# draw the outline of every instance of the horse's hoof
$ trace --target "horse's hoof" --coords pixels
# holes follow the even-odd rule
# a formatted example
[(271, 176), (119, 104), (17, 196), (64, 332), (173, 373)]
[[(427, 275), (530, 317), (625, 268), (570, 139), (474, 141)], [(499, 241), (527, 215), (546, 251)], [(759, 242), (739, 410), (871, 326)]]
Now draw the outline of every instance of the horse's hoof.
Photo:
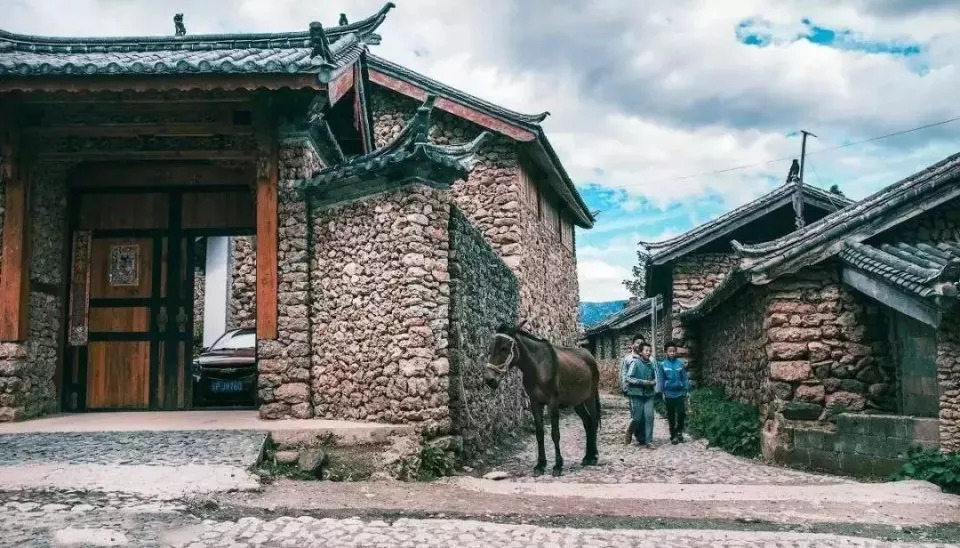
[(597, 457), (586, 457), (581, 462), (582, 466), (595, 466), (599, 463)]
[(542, 475), (544, 473), (545, 469), (542, 467), (536, 467), (538, 468), (534, 468), (533, 475), (533, 477), (538, 477)]
[(552, 470), (552, 474), (554, 477), (558, 477), (562, 476), (562, 468), (554, 467)]

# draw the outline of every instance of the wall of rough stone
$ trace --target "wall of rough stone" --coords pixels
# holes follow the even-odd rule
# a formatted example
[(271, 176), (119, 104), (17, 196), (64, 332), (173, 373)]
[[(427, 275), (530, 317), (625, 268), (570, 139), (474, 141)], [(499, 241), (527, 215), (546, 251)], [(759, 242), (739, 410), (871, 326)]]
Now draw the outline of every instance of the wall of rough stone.
[(256, 324), (256, 240), (255, 236), (234, 236), (232, 239), (230, 269), (231, 274), (230, 299), (227, 320), (227, 329), (246, 328), (253, 328)]
[(769, 382), (767, 351), (767, 333), (764, 328), (767, 290), (761, 287), (749, 286), (696, 325), (694, 330), (697, 335), (697, 353), (693, 360), (700, 368), (691, 372), (693, 377), (706, 384), (722, 387), (729, 397), (746, 403), (760, 405), (769, 401)]
[(938, 206), (880, 235), (875, 239), (879, 242), (895, 243), (902, 242), (913, 244), (922, 243), (935, 243), (943, 241), (955, 242), (960, 240), (960, 199), (954, 199)]
[(65, 252), (66, 192), (66, 168), (58, 165), (42, 165), (31, 170), (30, 183), (30, 268), (31, 288), (29, 303), (27, 339), (22, 343), (0, 343), (0, 422), (26, 419), (55, 411), (59, 407), (54, 379), (61, 357), (63, 310), (61, 287), (63, 283), (63, 260)]
[(686, 326), (677, 318), (680, 313), (695, 306), (722, 281), (735, 265), (737, 258), (731, 253), (703, 253), (684, 256), (674, 264), (672, 278), (672, 300), (670, 304), (673, 318), (670, 336), (681, 345), (678, 349), (678, 355), (687, 359), (692, 370), (696, 371), (699, 367), (696, 363), (698, 337), (688, 334)]
[(310, 379), (315, 417), (413, 424), (430, 435), (450, 431), (448, 337), (450, 289), (448, 267), (450, 192), (417, 185), (335, 207), (315, 207), (312, 212), (311, 259), (312, 319), (312, 367)]
[(449, 264), (451, 300), (450, 309), (450, 409), (453, 431), (462, 436), (464, 457), (468, 458), (519, 427), (522, 421), (526, 398), (519, 373), (512, 371), (495, 391), (484, 385), (483, 378), (490, 340), (500, 324), (516, 324), (519, 305), (519, 285), (515, 276), (484, 240), (483, 235), (455, 206), (450, 215), (450, 259)]
[(859, 412), (896, 412), (896, 368), (890, 354), (887, 323), (882, 306), (840, 283), (835, 264), (826, 263), (771, 282), (764, 323), (767, 330), (766, 351), (770, 369), (771, 392), (776, 404), (787, 419), (812, 420), (825, 418), (825, 410)]
[[(536, 207), (529, 207), (522, 177), (517, 143), (501, 135), (496, 135), (482, 146), (467, 181), (457, 181), (453, 186), (453, 202), (483, 234), (487, 242), (519, 278), (521, 291), (521, 319), (526, 320), (529, 329), (559, 344), (573, 346), (577, 338), (579, 297), (574, 243), (563, 245), (558, 234), (537, 217)], [(384, 88), (375, 87), (372, 94), (375, 141), (378, 147), (389, 143), (402, 129), (420, 103)], [(483, 130), (477, 125), (442, 111), (436, 111), (430, 137), (439, 144), (461, 143), (473, 139)]]
[(311, 145), (300, 139), (281, 140), (278, 164), (278, 338), (274, 340), (258, 340), (257, 351), (258, 356), (260, 416), (266, 419), (293, 418), (311, 418), (313, 414), (310, 386), (311, 376), (310, 313), (311, 300), (309, 279), (310, 259), (308, 252), (309, 218), (307, 204), (302, 191), (298, 186), (300, 181), (309, 177), (321, 167), (319, 158)]
[(960, 307), (955, 306), (946, 313), (937, 334), (937, 358), (938, 380), (940, 391), (939, 431), (941, 450), (960, 452)]

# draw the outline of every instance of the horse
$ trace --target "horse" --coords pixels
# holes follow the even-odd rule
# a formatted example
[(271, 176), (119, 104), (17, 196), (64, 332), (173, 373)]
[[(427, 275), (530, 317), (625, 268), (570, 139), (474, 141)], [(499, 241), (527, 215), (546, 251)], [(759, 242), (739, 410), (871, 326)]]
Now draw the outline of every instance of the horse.
[(485, 367), (484, 381), (491, 389), (495, 389), (511, 367), (517, 367), (521, 372), (525, 391), (529, 398), (534, 419), (538, 448), (538, 457), (533, 476), (543, 475), (546, 465), (543, 413), (544, 406), (549, 408), (552, 440), (555, 448), (555, 464), (552, 470), (553, 477), (562, 475), (563, 461), (560, 448), (559, 413), (561, 408), (572, 407), (581, 418), (586, 432), (586, 450), (582, 466), (596, 465), (598, 460), (597, 438), (601, 420), (599, 392), (599, 369), (593, 355), (585, 349), (557, 347), (545, 340), (523, 330), (522, 325), (511, 327), (503, 325), (498, 328), (490, 343), (488, 361)]

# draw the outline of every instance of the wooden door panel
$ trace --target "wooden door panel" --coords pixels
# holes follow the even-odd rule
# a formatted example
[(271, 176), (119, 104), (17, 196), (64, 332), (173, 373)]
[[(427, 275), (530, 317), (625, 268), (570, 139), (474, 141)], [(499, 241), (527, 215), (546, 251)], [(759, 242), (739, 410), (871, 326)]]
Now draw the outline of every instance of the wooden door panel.
[(88, 409), (136, 409), (149, 407), (149, 367), (150, 341), (99, 341), (89, 343), (88, 348), (89, 355), (87, 371), (87, 393), (86, 400)]
[(223, 228), (243, 228), (248, 229), (255, 226), (255, 203), (252, 191), (235, 191), (192, 193), (185, 193), (182, 198), (182, 225), (184, 229)]
[[(152, 281), (153, 271), (153, 240), (149, 238), (95, 238), (91, 249), (90, 266), (90, 299), (147, 298), (151, 296), (153, 285)], [(135, 272), (122, 271), (124, 266), (111, 267), (111, 262), (125, 262), (132, 259), (136, 263), (131, 267)]]
[(105, 307), (103, 308), (93, 308), (89, 310), (89, 318), (88, 322), (90, 331), (105, 333), (148, 333), (150, 328), (150, 307)]
[(167, 228), (169, 221), (169, 196), (165, 193), (118, 193), (116, 194), (91, 194), (83, 195), (79, 211), (78, 228), (94, 230), (114, 230)]

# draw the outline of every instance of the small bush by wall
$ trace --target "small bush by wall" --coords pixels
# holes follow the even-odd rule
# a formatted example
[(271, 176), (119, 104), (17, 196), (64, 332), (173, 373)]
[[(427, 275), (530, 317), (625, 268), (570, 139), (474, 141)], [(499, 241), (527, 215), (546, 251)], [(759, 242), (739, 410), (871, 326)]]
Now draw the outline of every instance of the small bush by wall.
[(693, 391), (690, 396), (689, 405), (688, 422), (691, 432), (706, 439), (710, 445), (718, 447), (732, 454), (752, 458), (760, 455), (760, 424), (758, 410), (755, 406), (728, 399), (722, 390), (711, 387), (704, 387)]
[(953, 452), (947, 453), (941, 452), (935, 449), (926, 449), (917, 447), (910, 450), (908, 454), (908, 460), (893, 477), (894, 480), (900, 480), (913, 479), (929, 481), (939, 486), (946, 492), (960, 494), (960, 453)]

